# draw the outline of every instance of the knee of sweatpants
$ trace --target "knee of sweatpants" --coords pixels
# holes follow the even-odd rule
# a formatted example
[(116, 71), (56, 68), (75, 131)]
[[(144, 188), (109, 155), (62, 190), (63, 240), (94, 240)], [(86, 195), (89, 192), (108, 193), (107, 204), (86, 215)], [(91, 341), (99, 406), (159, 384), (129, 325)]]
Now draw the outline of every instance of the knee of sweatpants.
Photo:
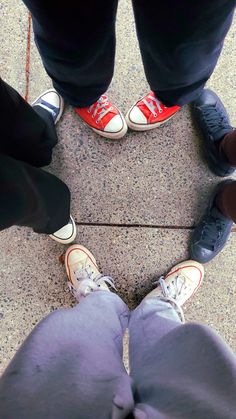
[(209, 340), (214, 341), (222, 338), (212, 329), (209, 326), (197, 323), (193, 323), (191, 322), (185, 324), (181, 327), (181, 331), (184, 333), (185, 337), (188, 337), (192, 339), (197, 342), (201, 342), (202, 347), (204, 345), (204, 341), (208, 346)]

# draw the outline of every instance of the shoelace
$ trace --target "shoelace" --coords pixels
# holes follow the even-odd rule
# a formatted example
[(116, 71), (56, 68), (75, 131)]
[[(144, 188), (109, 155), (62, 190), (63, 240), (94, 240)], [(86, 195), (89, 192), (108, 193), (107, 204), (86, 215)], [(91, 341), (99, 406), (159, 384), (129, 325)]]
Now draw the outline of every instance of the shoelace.
[(74, 273), (78, 282), (78, 288), (75, 288), (71, 282), (68, 282), (68, 286), (70, 290), (76, 299), (80, 302), (81, 298), (85, 297), (92, 292), (95, 292), (101, 290), (100, 286), (104, 282), (108, 284), (114, 289), (116, 290), (113, 280), (111, 277), (102, 275), (102, 274), (95, 275), (93, 271), (90, 266), (90, 268), (83, 268), (83, 269), (79, 271), (75, 271)]
[(224, 221), (217, 218), (213, 216), (212, 215), (209, 219), (209, 216), (206, 221), (204, 221), (202, 229), (202, 233), (201, 237), (204, 242), (204, 247), (209, 248), (207, 249), (214, 251), (218, 246), (220, 238), (221, 240), (222, 229), (223, 229), (225, 225)]
[(231, 127), (228, 122), (227, 118), (222, 112), (219, 116), (219, 111), (216, 106), (217, 105), (211, 105), (213, 106), (208, 106), (204, 111), (204, 116), (208, 126), (211, 130), (213, 134), (214, 133), (223, 128), (230, 129), (231, 129)]
[(185, 277), (178, 274), (177, 274), (172, 281), (171, 284), (167, 285), (164, 276), (161, 276), (157, 282), (156, 280), (156, 284), (159, 284), (161, 288), (163, 296), (162, 299), (165, 301), (170, 302), (174, 305), (176, 310), (180, 316), (182, 322), (185, 322), (185, 319), (183, 311), (180, 305), (176, 301), (181, 294), (181, 293), (185, 287), (186, 289), (185, 282), (186, 282)]
[(114, 109), (113, 108), (112, 106), (109, 106), (109, 102), (107, 96), (104, 95), (99, 98), (99, 99), (95, 104), (91, 105), (88, 109), (88, 113), (90, 113), (92, 114), (92, 118), (95, 118), (97, 115), (97, 119), (94, 121), (98, 124), (104, 116)]
[(142, 99), (142, 101), (145, 105), (150, 111), (154, 117), (157, 117), (157, 112), (160, 113), (164, 112), (163, 111), (162, 105), (165, 109), (166, 108), (158, 99), (151, 95), (148, 95), (147, 98), (151, 100), (150, 101), (149, 103), (146, 98)]

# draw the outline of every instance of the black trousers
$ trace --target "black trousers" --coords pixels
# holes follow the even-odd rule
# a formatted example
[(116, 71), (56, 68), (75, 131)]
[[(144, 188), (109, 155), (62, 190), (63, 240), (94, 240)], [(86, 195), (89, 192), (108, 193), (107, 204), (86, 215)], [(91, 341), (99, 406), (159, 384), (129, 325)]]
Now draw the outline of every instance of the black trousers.
[[(195, 1), (185, 0), (133, 0), (133, 5), (139, 42), (143, 60), (146, 76), (151, 88), (159, 99), (167, 106), (176, 105), (183, 105), (195, 99), (201, 91), (214, 69), (221, 51), (224, 39), (230, 27), (236, 2), (235, 0), (199, 0)], [(23, 0), (33, 14), (35, 39), (46, 70), (53, 81), (54, 86), (67, 102), (76, 107), (86, 107), (95, 102), (107, 89), (113, 75), (115, 48), (115, 23), (118, 0), (88, 0), (84, 1), (68, 0), (63, 4), (55, 0)]]
[(68, 187), (56, 177), (44, 171), (38, 167), (47, 165), (51, 162), (52, 150), (57, 142), (57, 136), (52, 118), (47, 111), (37, 106), (33, 108), (25, 102), (23, 98), (12, 88), (0, 79), (0, 104), (1, 126), (0, 149), (0, 193), (1, 197), (0, 212), (0, 231), (13, 225), (22, 225), (31, 227), (37, 232), (50, 234), (58, 230), (68, 222), (70, 214), (70, 193)]

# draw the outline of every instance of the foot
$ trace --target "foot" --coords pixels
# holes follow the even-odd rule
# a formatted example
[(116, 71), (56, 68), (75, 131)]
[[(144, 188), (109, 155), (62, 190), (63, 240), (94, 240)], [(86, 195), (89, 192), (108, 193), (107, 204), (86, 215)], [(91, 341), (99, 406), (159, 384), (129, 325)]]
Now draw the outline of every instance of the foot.
[(196, 122), (198, 127), (200, 130), (204, 140), (204, 146), (208, 164), (213, 173), (221, 177), (227, 176), (233, 173), (235, 169), (228, 163), (226, 158), (222, 154), (219, 147), (220, 141), (225, 135), (233, 130), (232, 126), (231, 126), (227, 112), (223, 104), (217, 95), (209, 89), (205, 89), (199, 97), (192, 104), (192, 111), (193, 117)]
[(108, 285), (115, 289), (113, 281), (110, 277), (104, 276), (100, 273), (95, 259), (91, 252), (83, 246), (78, 244), (76, 244), (69, 247), (66, 252), (65, 257), (65, 265), (68, 278), (69, 282), (68, 283), (70, 289), (73, 294), (78, 301), (85, 297), (92, 292), (95, 292), (101, 290), (106, 291), (110, 291)]
[(56, 90), (52, 89), (46, 91), (39, 96), (32, 104), (33, 107), (38, 106), (39, 106), (48, 111), (52, 116), (53, 120), (55, 124), (59, 121), (62, 115), (64, 107), (64, 103), (63, 99)]
[(74, 241), (76, 237), (77, 232), (75, 223), (71, 215), (68, 223), (60, 229), (54, 233), (50, 235), (51, 238), (56, 241), (63, 244), (68, 244)]
[(102, 95), (99, 100), (92, 105), (88, 107), (84, 108), (75, 108), (76, 113), (82, 118), (84, 122), (98, 134), (106, 138), (111, 139), (120, 139), (126, 134), (127, 130), (127, 125), (123, 115), (117, 108), (112, 105), (106, 95)]
[(200, 286), (204, 276), (204, 270), (203, 266), (199, 263), (193, 260), (189, 260), (184, 262), (180, 263), (172, 268), (170, 272), (165, 276), (161, 277), (158, 282), (158, 286), (145, 297), (145, 299), (156, 297), (171, 303), (177, 310), (181, 318), (184, 322), (184, 317), (183, 312), (181, 308), (193, 295), (197, 291)]
[(227, 241), (230, 234), (233, 223), (233, 221), (225, 217), (215, 205), (215, 200), (216, 196), (224, 186), (226, 184), (234, 182), (232, 180), (227, 180), (218, 184), (211, 198), (207, 209), (200, 222), (194, 231), (191, 239), (190, 246), (190, 253), (191, 257), (199, 262), (204, 263), (208, 262), (214, 258), (224, 247)]
[(139, 131), (144, 131), (153, 129), (163, 124), (173, 117), (176, 112), (180, 109), (180, 106), (167, 107), (156, 98), (154, 93), (150, 92), (147, 96), (144, 97), (133, 105), (133, 106), (129, 111), (126, 116), (126, 120), (128, 127), (134, 130)]

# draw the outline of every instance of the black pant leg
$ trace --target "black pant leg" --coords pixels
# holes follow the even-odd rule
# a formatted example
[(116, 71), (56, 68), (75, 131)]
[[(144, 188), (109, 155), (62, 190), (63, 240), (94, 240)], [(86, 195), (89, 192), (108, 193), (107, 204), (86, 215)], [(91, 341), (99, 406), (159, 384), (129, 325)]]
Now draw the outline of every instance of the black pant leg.
[(0, 78), (0, 116), (1, 126), (0, 149), (0, 153), (8, 155), (14, 158), (25, 162), (37, 167), (47, 166), (51, 161), (53, 148), (56, 144), (58, 140), (53, 120), (49, 112), (42, 108), (37, 107), (33, 108), (11, 87)]
[(146, 76), (151, 88), (159, 99), (167, 106), (183, 105), (195, 99), (201, 91), (214, 69), (221, 51), (224, 39), (230, 27), (236, 2), (235, 0), (198, 0), (193, 2), (188, 0), (167, 0), (163, 1), (149, 0), (132, 0), (135, 14), (137, 30)]
[(18, 225), (32, 227), (35, 232), (50, 234), (56, 231), (62, 227), (68, 222), (70, 215), (70, 192), (67, 186), (59, 179), (51, 174), (22, 162), (16, 160), (10, 157), (0, 154), (0, 194), (1, 198), (0, 213), (0, 231), (13, 225)]
[(69, 0), (60, 3), (56, 0), (45, 1), (41, 0), (23, 0), (32, 13), (35, 38), (37, 46), (47, 72), (52, 79), (55, 88), (67, 102), (76, 107), (85, 107), (91, 105), (107, 90), (113, 75), (115, 48), (115, 20), (118, 0), (89, 0), (85, 1)]

